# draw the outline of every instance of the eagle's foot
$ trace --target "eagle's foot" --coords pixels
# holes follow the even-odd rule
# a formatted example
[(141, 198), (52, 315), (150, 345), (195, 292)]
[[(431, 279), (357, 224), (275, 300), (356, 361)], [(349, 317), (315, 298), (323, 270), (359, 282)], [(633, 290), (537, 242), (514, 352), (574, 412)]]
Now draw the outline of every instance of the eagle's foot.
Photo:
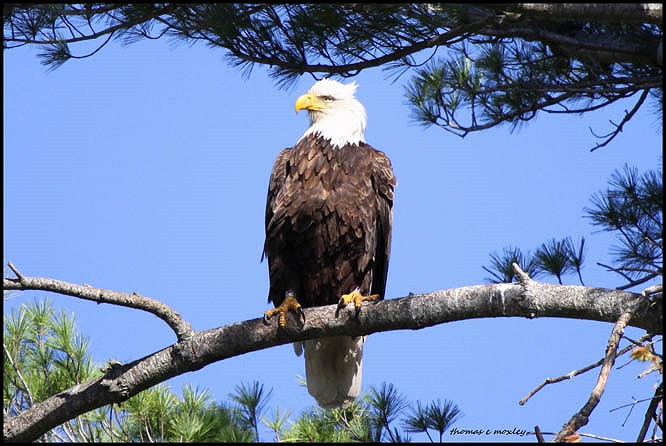
[(362, 295), (362, 294), (357, 286), (351, 293), (342, 295), (338, 303), (338, 308), (344, 307), (353, 302), (357, 313), (360, 311), (361, 305), (363, 301), (373, 301), (377, 300), (381, 296), (378, 294), (374, 294), (366, 296)]
[(302, 307), (292, 292), (287, 292), (284, 300), (279, 306), (264, 313), (264, 322), (267, 323), (274, 315), (278, 314), (278, 327), (285, 327), (287, 324), (286, 316), (289, 311), (293, 311), (299, 314), (305, 323), (305, 315)]

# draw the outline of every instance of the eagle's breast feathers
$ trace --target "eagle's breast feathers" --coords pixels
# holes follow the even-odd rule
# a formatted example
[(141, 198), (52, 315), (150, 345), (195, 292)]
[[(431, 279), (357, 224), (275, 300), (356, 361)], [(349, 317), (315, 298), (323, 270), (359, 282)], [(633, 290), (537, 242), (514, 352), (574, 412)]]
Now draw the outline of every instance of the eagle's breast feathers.
[(319, 135), (307, 135), (293, 148), (283, 150), (277, 157), (270, 179), (266, 213), (266, 237), (265, 252), (268, 258), (271, 281), (269, 299), (279, 306), (287, 287), (300, 295), (299, 300), (305, 307), (337, 303), (340, 293), (347, 293), (357, 285), (365, 292), (376, 292), (383, 295), (388, 264), (392, 218), (393, 188), (396, 183), (389, 160), (385, 154), (364, 143), (340, 147), (334, 147)]

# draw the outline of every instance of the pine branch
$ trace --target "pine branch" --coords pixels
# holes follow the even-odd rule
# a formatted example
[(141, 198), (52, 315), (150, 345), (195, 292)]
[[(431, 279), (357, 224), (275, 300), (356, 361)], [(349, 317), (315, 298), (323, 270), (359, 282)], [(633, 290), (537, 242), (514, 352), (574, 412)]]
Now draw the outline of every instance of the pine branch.
[[(344, 335), (359, 336), (385, 331), (404, 329), (419, 329), (453, 321), (490, 317), (553, 317), (612, 322), (633, 310), (632, 325), (652, 333), (662, 333), (662, 300), (620, 290), (547, 284), (533, 281), (519, 267), (516, 271), (521, 283), (471, 286), (365, 304), (356, 317), (353, 309), (339, 311), (336, 305), (305, 309), (306, 321), (299, 329), (294, 318), (290, 319), (287, 329), (281, 329), (258, 318), (204, 331), (195, 331), (168, 347), (127, 364), (115, 364), (99, 379), (76, 386), (51, 397), (16, 416), (4, 420), (4, 441), (34, 441), (45, 432), (79, 415), (108, 404), (121, 402), (140, 392), (177, 375), (196, 370), (218, 361), (250, 352), (307, 339)], [(60, 283), (68, 286), (53, 289), (46, 287), (41, 289), (76, 296), (69, 284), (51, 279), (28, 278), (35, 283)], [(4, 279), (3, 286), (19, 289), (21, 279)], [(89, 300), (88, 288), (75, 286), (83, 294)], [(125, 297), (133, 295), (116, 293)]]
[(605, 264), (598, 262), (596, 264), (605, 268), (609, 271), (617, 273), (623, 276), (629, 283), (616, 288), (623, 290), (631, 288), (642, 284), (646, 282), (662, 275), (662, 271), (644, 271), (647, 275), (639, 279), (634, 280), (628, 275), (623, 272), (631, 269), (625, 267), (615, 268)]
[(343, 76), (349, 76), (370, 68), (386, 65), (392, 62), (403, 60), (411, 55), (427, 49), (451, 45), (466, 35), (472, 34), (485, 26), (491, 19), (487, 18), (480, 22), (462, 25), (445, 32), (406, 46), (392, 47), (383, 51), (381, 55), (351, 63), (339, 63), (332, 59), (327, 63), (319, 64), (308, 64), (304, 60), (296, 64), (287, 63), (278, 57), (261, 55), (260, 53), (239, 51), (233, 48), (228, 48), (235, 57), (244, 62), (279, 67), (285, 70), (297, 73), (323, 73), (329, 75), (335, 74)]
[(600, 139), (604, 139), (604, 141), (596, 144), (594, 148), (590, 149), (590, 151), (594, 151), (609, 144), (613, 139), (621, 133), (625, 124), (631, 120), (631, 119), (640, 108), (643, 104), (647, 97), (651, 89), (645, 89), (636, 103), (632, 109), (628, 112), (625, 111), (625, 115), (619, 124), (614, 124), (615, 129), (606, 135), (599, 136)]

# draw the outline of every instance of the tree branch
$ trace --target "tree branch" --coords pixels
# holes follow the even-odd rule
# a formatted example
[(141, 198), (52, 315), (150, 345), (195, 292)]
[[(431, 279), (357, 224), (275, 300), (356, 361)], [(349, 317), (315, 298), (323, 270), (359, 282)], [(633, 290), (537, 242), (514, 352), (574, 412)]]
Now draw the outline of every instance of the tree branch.
[[(266, 324), (259, 318), (200, 332), (196, 332), (168, 347), (127, 364), (119, 364), (111, 367), (103, 377), (74, 387), (51, 397), (16, 416), (4, 420), (4, 441), (34, 441), (42, 434), (76, 416), (109, 404), (121, 402), (142, 391), (173, 377), (227, 358), (284, 344), (314, 338), (345, 335), (358, 336), (385, 331), (404, 329), (419, 329), (453, 321), (490, 317), (558, 317), (613, 322), (629, 308), (636, 308), (631, 324), (653, 333), (662, 333), (662, 300), (649, 300), (641, 295), (619, 290), (540, 283), (524, 277), (522, 283), (471, 286), (365, 304), (356, 318), (353, 309), (339, 311), (336, 305), (305, 309), (306, 322), (299, 327), (296, 318), (291, 318), (286, 329), (278, 329), (272, 324)], [(5, 279), (4, 284), (9, 284), (15, 289), (16, 280)], [(69, 286), (56, 291), (71, 295)]]
[(514, 12), (524, 13), (533, 17), (538, 17), (550, 20), (573, 21), (598, 21), (608, 23), (631, 23), (636, 24), (647, 23), (659, 25), (663, 19), (663, 5), (658, 3), (584, 3), (522, 3), (500, 4), (492, 4), (478, 5), (496, 9), (501, 9)]
[(564, 51), (567, 47), (566, 53), (570, 57), (579, 58), (584, 57), (609, 63), (628, 63), (643, 64), (659, 66), (659, 51), (660, 41), (655, 39), (636, 42), (624, 36), (597, 36), (591, 35), (569, 36), (543, 29), (533, 25), (514, 26), (490, 26), (486, 29), (480, 30), (479, 34), (486, 35), (490, 37), (513, 38), (520, 38), (526, 40), (536, 40), (559, 46), (560, 50)]
[(649, 272), (649, 274), (639, 279), (634, 280), (629, 276), (622, 271), (631, 271), (631, 269), (625, 267), (615, 268), (604, 264), (597, 261), (597, 265), (605, 268), (609, 271), (614, 272), (624, 277), (629, 283), (616, 288), (624, 290), (631, 288), (642, 284), (663, 274), (659, 271)]
[(611, 142), (623, 129), (624, 124), (631, 120), (632, 118), (642, 105), (648, 96), (650, 89), (644, 90), (639, 99), (631, 110), (628, 112), (625, 111), (625, 115), (622, 120), (619, 124), (615, 125), (616, 129), (606, 135), (600, 136), (600, 138), (606, 139), (601, 143), (595, 144), (597, 145), (589, 151), (593, 151), (597, 149), (605, 146)]
[[(133, 27), (157, 18), (162, 15), (168, 14), (177, 6), (168, 4), (166, 6), (157, 9), (149, 14), (137, 18), (133, 20), (123, 21), (116, 19), (115, 21), (119, 24), (107, 27), (100, 31), (93, 31), (88, 34), (83, 34), (78, 28), (74, 28), (82, 35), (79, 37), (65, 38), (61, 40), (67, 43), (74, 43), (92, 40), (111, 34), (112, 35), (118, 31), (124, 32)], [(9, 42), (18, 42), (22, 44), (49, 45), (55, 44), (59, 41), (58, 37), (55, 35), (48, 36), (44, 39), (40, 39), (24, 37), (18, 38), (16, 37), (4, 36), (5, 40)], [(70, 15), (81, 15), (81, 11), (71, 10), (57, 10), (58, 16), (61, 19)], [(91, 11), (95, 16), (115, 9), (119, 6), (114, 6), (101, 9)], [(45, 6), (42, 4), (37, 10)], [(103, 45), (102, 46), (106, 45), (108, 38)]]
[[(324, 73), (329, 75), (334, 74), (342, 75), (388, 64), (405, 58), (426, 49), (450, 45), (452, 41), (456, 41), (467, 34), (472, 34), (483, 28), (494, 19), (489, 17), (474, 23), (462, 25), (458, 27), (406, 46), (393, 47), (381, 55), (356, 62), (339, 64), (332, 60), (327, 64), (307, 64), (304, 59), (296, 63), (288, 63), (280, 59), (279, 55), (271, 55), (267, 56), (256, 51), (246, 52), (220, 44), (217, 39), (208, 36), (200, 37), (214, 45), (225, 47), (237, 58), (243, 61), (254, 63), (271, 67), (276, 66), (298, 73)], [(173, 24), (171, 28), (178, 29)]]
[(47, 291), (93, 301), (99, 304), (106, 303), (138, 309), (154, 314), (168, 324), (174, 331), (179, 341), (188, 338), (193, 332), (189, 323), (183, 320), (180, 315), (164, 303), (148, 297), (141, 296), (135, 292), (130, 294), (92, 287), (88, 285), (78, 285), (58, 280), (47, 278), (24, 277), (12, 263), (8, 261), (8, 266), (16, 275), (18, 279), (3, 278), (3, 289), (24, 291), (29, 290)]
[(625, 328), (633, 316), (635, 309), (632, 306), (621, 314), (614, 326), (606, 348), (606, 353), (600, 373), (596, 383), (587, 402), (563, 427), (553, 441), (556, 442), (565, 442), (566, 438), (576, 433), (579, 428), (587, 424), (589, 420), (589, 416), (598, 404), (604, 391), (611, 369), (614, 364), (616, 357), (618, 345)]
[(648, 408), (645, 414), (644, 421), (636, 441), (638, 443), (642, 443), (644, 440), (652, 420), (659, 421), (656, 414), (659, 404), (662, 400), (663, 396), (663, 383), (661, 383), (656, 390), (654, 395)]
[[(574, 378), (574, 377), (587, 372), (603, 364), (605, 359), (604, 357), (596, 362), (588, 365), (580, 369), (574, 370), (564, 375), (554, 378), (547, 378), (526, 395), (524, 398), (519, 401), (519, 405), (524, 405), (530, 398), (547, 385), (560, 382), (565, 380)], [(616, 356), (618, 357), (635, 348), (633, 345), (629, 345), (618, 352)], [(647, 334), (644, 338), (650, 338)]]

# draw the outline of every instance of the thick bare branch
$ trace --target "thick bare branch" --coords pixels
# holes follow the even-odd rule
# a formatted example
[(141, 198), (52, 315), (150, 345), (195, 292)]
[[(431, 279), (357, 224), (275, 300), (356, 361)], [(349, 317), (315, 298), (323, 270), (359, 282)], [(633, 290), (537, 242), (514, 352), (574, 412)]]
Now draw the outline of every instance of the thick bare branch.
[(576, 37), (568, 36), (531, 26), (506, 26), (502, 27), (490, 27), (480, 32), (489, 36), (508, 38), (513, 37), (529, 40), (538, 40), (546, 42), (552, 45), (558, 45), (560, 50), (572, 57), (577, 58), (583, 57), (595, 59), (599, 62), (614, 63), (634, 63), (661, 66), (660, 57), (660, 40), (655, 38), (649, 41), (636, 42), (616, 36), (612, 39), (606, 36), (597, 36), (583, 35)]
[(100, 303), (106, 303), (138, 309), (154, 314), (168, 324), (175, 332), (178, 340), (184, 340), (193, 333), (190, 324), (183, 320), (181, 316), (168, 306), (157, 300), (134, 293), (125, 293), (92, 287), (88, 285), (78, 285), (54, 279), (46, 278), (27, 277), (20, 273), (12, 263), (8, 261), (8, 265), (17, 276), (17, 279), (3, 278), (3, 289), (24, 291), (29, 290), (47, 291), (75, 297)]
[[(364, 305), (357, 318), (352, 309), (339, 311), (335, 305), (306, 309), (306, 322), (300, 327), (278, 330), (274, 324), (267, 325), (259, 318), (200, 332), (194, 332), (191, 337), (131, 363), (114, 366), (100, 379), (71, 388), (44, 401), (15, 417), (4, 420), (4, 441), (33, 441), (45, 432), (80, 414), (111, 403), (123, 401), (138, 393), (170, 378), (227, 358), (292, 342), (321, 337), (344, 335), (357, 336), (386, 331), (404, 329), (419, 329), (453, 321), (490, 317), (558, 317), (613, 322), (629, 308), (637, 308), (631, 323), (650, 332), (660, 333), (662, 328), (662, 303), (625, 291), (577, 286), (553, 285), (527, 280), (522, 284), (502, 284), (471, 286), (388, 300)], [(287, 327), (298, 327), (297, 320), (291, 319)]]
[(490, 4), (484, 5), (491, 8), (527, 14), (531, 16), (552, 20), (573, 21), (585, 21), (590, 20), (608, 23), (628, 23), (639, 24), (644, 23), (661, 24), (663, 19), (663, 5), (658, 3), (514, 3), (510, 4)]

